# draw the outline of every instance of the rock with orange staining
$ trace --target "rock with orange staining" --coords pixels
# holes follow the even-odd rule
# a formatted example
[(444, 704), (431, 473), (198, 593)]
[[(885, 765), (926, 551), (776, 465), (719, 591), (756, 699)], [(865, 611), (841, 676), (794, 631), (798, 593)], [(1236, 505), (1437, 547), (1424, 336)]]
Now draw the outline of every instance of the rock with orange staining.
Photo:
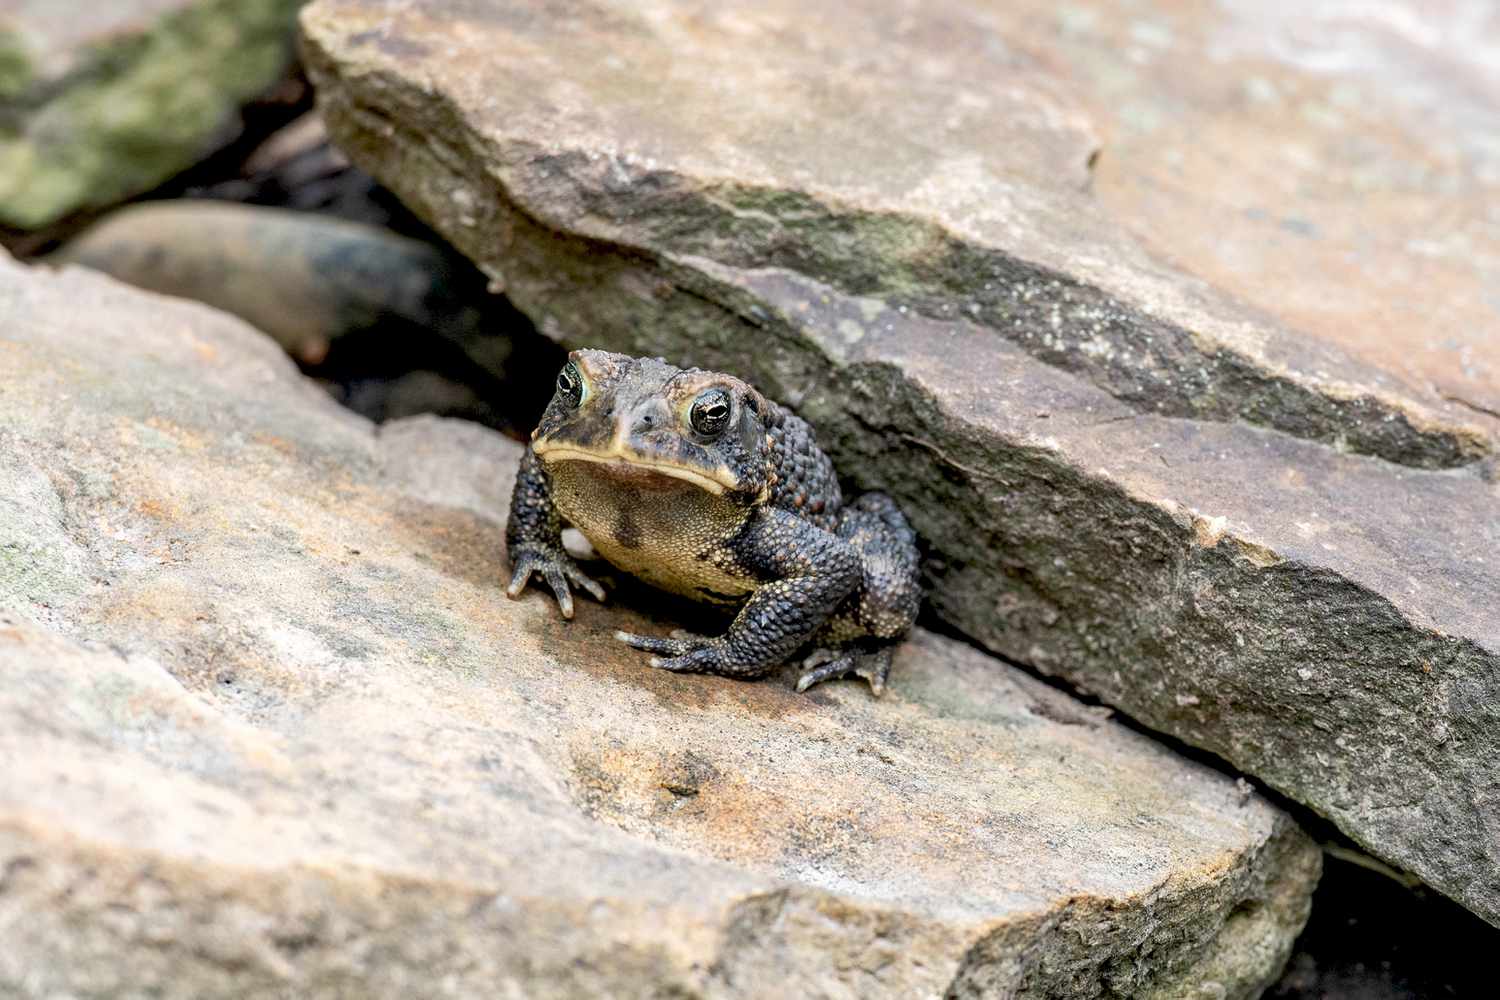
[(1273, 804), (969, 646), (920, 631), (903, 649), (884, 700), (845, 684), (796, 695), (785, 678), (758, 684), (653, 671), (611, 638), (617, 628), (663, 630), (676, 622), (656, 599), (623, 590), (564, 625), (543, 598), (505, 599), (504, 516), (520, 446), (480, 426), (425, 417), (377, 427), (333, 405), (264, 336), (212, 309), (138, 291), (78, 268), (57, 273), (0, 262), (0, 622), (0, 992), (17, 995), (406, 997), (441, 987), (458, 995), (650, 997), (1078, 995), (1253, 996), (1274, 978), (1305, 918), (1319, 851)]

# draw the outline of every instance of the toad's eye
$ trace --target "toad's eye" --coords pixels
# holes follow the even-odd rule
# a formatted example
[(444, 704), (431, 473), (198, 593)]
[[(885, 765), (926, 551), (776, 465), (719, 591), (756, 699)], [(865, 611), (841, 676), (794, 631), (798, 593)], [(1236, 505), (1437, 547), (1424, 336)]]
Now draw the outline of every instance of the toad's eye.
[(581, 373), (575, 364), (570, 361), (563, 367), (557, 378), (557, 389), (560, 396), (569, 406), (575, 408), (582, 404), (585, 393), (585, 384)]
[(710, 437), (717, 436), (727, 425), (730, 413), (730, 397), (727, 391), (721, 388), (714, 388), (704, 392), (695, 399), (690, 410), (690, 419), (693, 429), (702, 435)]

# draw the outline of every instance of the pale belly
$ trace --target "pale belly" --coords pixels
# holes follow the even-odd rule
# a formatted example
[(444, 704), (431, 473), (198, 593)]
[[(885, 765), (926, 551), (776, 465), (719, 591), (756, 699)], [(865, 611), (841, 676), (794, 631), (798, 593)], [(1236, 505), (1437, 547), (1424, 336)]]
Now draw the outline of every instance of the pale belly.
[(745, 508), (687, 482), (656, 474), (622, 477), (612, 474), (608, 467), (593, 463), (565, 461), (548, 466), (554, 503), (565, 520), (587, 537), (600, 556), (624, 571), (658, 588), (699, 601), (722, 604), (737, 602), (752, 592), (756, 582), (742, 573), (721, 567), (712, 557), (713, 550), (742, 526), (748, 513)]

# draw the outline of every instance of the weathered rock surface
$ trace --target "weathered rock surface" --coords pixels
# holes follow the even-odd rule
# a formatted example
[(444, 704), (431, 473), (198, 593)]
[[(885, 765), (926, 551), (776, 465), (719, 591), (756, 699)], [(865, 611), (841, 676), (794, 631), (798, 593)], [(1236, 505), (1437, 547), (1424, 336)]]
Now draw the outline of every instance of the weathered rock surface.
[[(847, 477), (896, 494), (931, 547), (932, 606), (987, 646), (1067, 679), (1154, 726), (1217, 753), (1327, 816), (1368, 849), (1500, 924), (1500, 498), (1491, 418), (1417, 379), (1442, 353), (1409, 351), (1412, 368), (1392, 372), (1310, 335), (1270, 313), (1281, 287), (1260, 289), (1260, 310), (1215, 285), (1224, 257), (1200, 261), (1203, 279), (1172, 268), (1129, 234), (1149, 212), (1126, 191), (1101, 199), (1084, 190), (1093, 153), (1130, 123), (1136, 91), (1166, 118), (1182, 102), (1204, 121), (1224, 91), (1200, 89), (1246, 70), (1233, 54), (1212, 48), (1179, 94), (1173, 69), (1064, 79), (1048, 47), (1063, 24), (1033, 5), (762, 4), (754, 10), (675, 2), (518, 7), (493, 0), (318, 0), (303, 13), (307, 49), (330, 130), (350, 153), (491, 274), (553, 337), (736, 370), (812, 419)], [(1066, 50), (1081, 65), (1116, 32), (1147, 28), (1075, 4), (1068, 15), (1088, 40)], [(1292, 65), (1259, 65), (1286, 95), (1336, 85)], [(1462, 352), (1474, 358), (1493, 332), (1471, 331)], [(1381, 269), (1403, 249), (1384, 241), (1370, 263)], [(1408, 197), (1438, 199), (1444, 189), (1412, 184)], [(1237, 186), (1254, 187), (1254, 169), (1234, 167)], [(1356, 295), (1372, 313), (1390, 304)]]
[(0, 224), (23, 229), (38, 228), (79, 210), (105, 206), (160, 184), (235, 134), (237, 107), (273, 84), (288, 67), (293, 16), (303, 0), (113, 0), (89, 5), (85, 16), (77, 4), (45, 0), (0, 0)]
[(1077, 81), (1094, 117), (1109, 129), (1092, 188), (1102, 204), (1160, 254), (1298, 330), (1324, 339), (1457, 403), (1492, 431), (1500, 414), (1500, 33), (1500, 9), (1485, 0), (1462, 0), (1437, 7), (1414, 0), (1349, 5), (1231, 0), (1218, 3), (1156, 3), (1145, 9), (1095, 3), (1086, 19), (1043, 13), (1039, 3), (1003, 6), (1032, 40), (1047, 31), (1047, 55)]
[(506, 300), (487, 291), (487, 280), (469, 261), (438, 242), (401, 235), (380, 226), (318, 214), (215, 200), (177, 199), (130, 206), (111, 213), (44, 260), (56, 264), (78, 263), (144, 289), (199, 301), (238, 316), (275, 339), (348, 407), (379, 421), (430, 411), (477, 420), (520, 437), (529, 433), (552, 391), (546, 374), (561, 365), (561, 350), (544, 338)]
[(216, 201), (183, 199), (130, 206), (112, 213), (48, 258), (50, 262), (82, 264), (140, 288), (200, 301), (238, 316), (272, 337), (294, 356), (314, 364), (326, 354), (332, 340), (391, 318), (459, 340), (476, 339), (481, 318), (468, 279), (473, 267), (445, 248), (370, 225), (280, 209)]
[(669, 628), (621, 607), (585, 603), (569, 625), (542, 599), (503, 598), (503, 513), (519, 445), (477, 426), (425, 417), (376, 429), (312, 389), (269, 340), (222, 313), (130, 289), (84, 270), (32, 271), (4, 262), (0, 283), (0, 641), (0, 993), (24, 996), (403, 996), (433, 994), (516, 996), (1254, 996), (1274, 977), (1302, 923), (1320, 855), (1288, 819), (1249, 788), (1175, 755), (993, 659), (953, 641), (922, 633), (903, 649), (886, 699), (842, 683), (799, 697), (782, 680), (750, 684), (656, 672), (610, 637), (616, 627)]

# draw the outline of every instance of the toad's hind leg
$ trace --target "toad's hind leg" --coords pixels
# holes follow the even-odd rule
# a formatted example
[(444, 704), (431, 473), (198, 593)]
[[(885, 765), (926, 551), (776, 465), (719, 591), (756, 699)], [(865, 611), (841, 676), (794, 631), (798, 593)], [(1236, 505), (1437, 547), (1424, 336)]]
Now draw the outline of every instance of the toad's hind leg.
[(863, 678), (877, 696), (882, 694), (891, 668), (893, 645), (888, 641), (878, 645), (857, 643), (850, 643), (836, 650), (819, 649), (806, 658), (802, 664), (803, 670), (796, 685), (797, 692), (804, 692), (821, 681), (853, 675)]
[(882, 493), (866, 493), (840, 512), (836, 533), (860, 554), (862, 585), (847, 598), (813, 637), (814, 653), (806, 659), (797, 690), (804, 690), (822, 681), (851, 674), (865, 678), (876, 695), (882, 692), (889, 671), (893, 645), (909, 631), (917, 616), (920, 599), (918, 553), (915, 534), (894, 501)]

